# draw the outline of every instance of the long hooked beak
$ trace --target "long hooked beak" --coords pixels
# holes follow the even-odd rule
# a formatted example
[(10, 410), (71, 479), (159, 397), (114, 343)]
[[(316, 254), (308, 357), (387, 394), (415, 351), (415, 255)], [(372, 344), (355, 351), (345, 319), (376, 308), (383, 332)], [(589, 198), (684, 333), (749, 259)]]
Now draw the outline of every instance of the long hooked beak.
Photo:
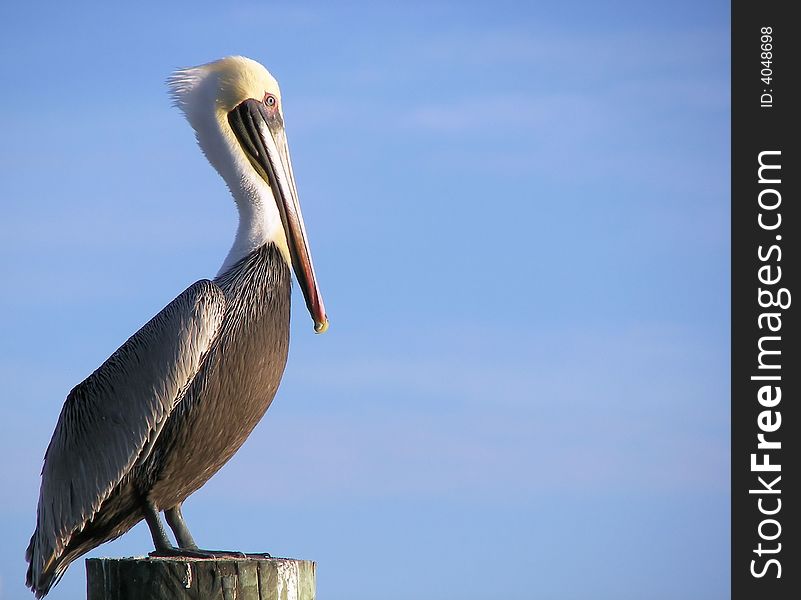
[(268, 109), (263, 103), (253, 99), (248, 99), (241, 103), (227, 115), (229, 124), (253, 166), (271, 187), (279, 210), (287, 240), (292, 265), (314, 323), (316, 333), (324, 333), (328, 328), (328, 320), (317, 284), (301, 211), (282, 118), (278, 111)]

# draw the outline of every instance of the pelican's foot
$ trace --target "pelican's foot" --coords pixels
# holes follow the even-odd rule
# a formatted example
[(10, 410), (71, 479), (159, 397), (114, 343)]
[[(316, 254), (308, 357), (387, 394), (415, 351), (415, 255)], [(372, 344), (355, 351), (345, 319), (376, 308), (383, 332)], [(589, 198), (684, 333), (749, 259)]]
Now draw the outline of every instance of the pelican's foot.
[[(160, 558), (181, 557), (205, 559), (211, 559), (216, 558), (215, 554), (207, 551), (198, 549), (180, 548), (172, 547), (174, 548), (159, 549), (149, 553), (149, 557)], [(240, 553), (241, 558), (245, 556)]]
[(223, 558), (252, 558), (257, 559), (272, 558), (269, 553), (247, 553), (236, 551), (211, 550), (195, 548), (171, 548), (157, 550), (149, 553), (149, 557), (182, 557), (206, 559)]

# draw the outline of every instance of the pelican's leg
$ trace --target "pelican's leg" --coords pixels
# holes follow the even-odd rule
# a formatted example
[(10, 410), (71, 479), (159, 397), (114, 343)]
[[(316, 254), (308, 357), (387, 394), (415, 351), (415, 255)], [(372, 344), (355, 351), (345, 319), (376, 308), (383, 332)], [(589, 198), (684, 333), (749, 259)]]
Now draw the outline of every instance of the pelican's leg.
[(181, 505), (177, 505), (164, 511), (166, 518), (178, 541), (179, 547), (172, 546), (159, 517), (158, 512), (152, 502), (147, 500), (143, 503), (146, 520), (151, 532), (156, 550), (148, 554), (153, 557), (172, 557), (181, 556), (197, 558), (243, 558), (247, 557), (256, 558), (271, 558), (269, 553), (247, 554), (242, 552), (198, 549), (185, 523), (181, 510)]
[[(186, 556), (198, 558), (212, 558), (206, 553), (193, 551), (191, 548), (177, 548), (172, 545), (169, 539), (159, 516), (159, 512), (153, 503), (148, 498), (143, 501), (143, 507), (144, 515), (152, 536), (155, 548), (154, 552), (149, 553), (150, 556), (159, 557)], [(173, 517), (169, 516), (168, 521)]]
[(158, 512), (153, 503), (148, 499), (143, 500), (143, 508), (145, 519), (150, 530), (156, 552), (169, 552), (175, 550), (170, 542), (160, 518)]
[(182, 514), (181, 503), (169, 509), (165, 510), (166, 521), (172, 530), (176, 538), (179, 547), (182, 548), (197, 550), (198, 548), (186, 524)]

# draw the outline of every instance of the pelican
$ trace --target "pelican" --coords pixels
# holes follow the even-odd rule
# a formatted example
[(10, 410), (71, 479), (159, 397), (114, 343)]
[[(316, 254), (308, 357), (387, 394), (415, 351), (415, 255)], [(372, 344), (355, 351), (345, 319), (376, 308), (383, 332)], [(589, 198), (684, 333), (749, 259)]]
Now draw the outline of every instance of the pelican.
[[(173, 100), (194, 129), (199, 147), (229, 187), (240, 216), (234, 243), (214, 280), (198, 280), (164, 308), (68, 394), (44, 458), (35, 529), (26, 552), (28, 585), (39, 599), (47, 594), (72, 561), (103, 543), (119, 537), (145, 518), (158, 555), (216, 556), (221, 553), (199, 549), (182, 517), (182, 504), (234, 455), (270, 406), (284, 371), (289, 341), (291, 270), (295, 273), (317, 333), (325, 332), (328, 322), (311, 259), (285, 133), (281, 95), (277, 81), (260, 63), (235, 55), (201, 66), (177, 70), (167, 81)], [(178, 544), (172, 545), (159, 517), (162, 510)]]

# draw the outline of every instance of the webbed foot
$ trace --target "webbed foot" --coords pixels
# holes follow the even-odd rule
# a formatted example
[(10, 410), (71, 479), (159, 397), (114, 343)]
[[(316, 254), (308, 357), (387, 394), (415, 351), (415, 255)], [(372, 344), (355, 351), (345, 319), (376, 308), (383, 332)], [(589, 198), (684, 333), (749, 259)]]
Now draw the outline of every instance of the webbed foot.
[(211, 550), (195, 548), (177, 548), (173, 547), (160, 549), (149, 553), (149, 557), (183, 557), (204, 559), (227, 558), (252, 558), (257, 559), (272, 558), (269, 553), (246, 553), (239, 551)]

